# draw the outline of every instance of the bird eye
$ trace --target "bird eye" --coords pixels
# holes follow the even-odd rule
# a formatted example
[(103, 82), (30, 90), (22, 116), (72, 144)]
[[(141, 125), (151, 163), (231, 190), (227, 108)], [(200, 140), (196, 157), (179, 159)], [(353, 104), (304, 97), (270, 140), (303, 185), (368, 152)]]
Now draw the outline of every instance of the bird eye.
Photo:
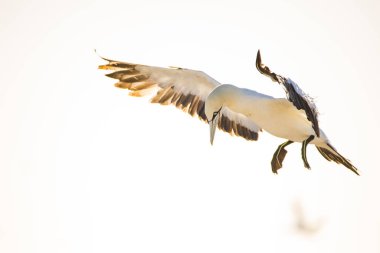
[(220, 109), (217, 111), (213, 112), (212, 122), (215, 118), (220, 112), (222, 108), (221, 106)]

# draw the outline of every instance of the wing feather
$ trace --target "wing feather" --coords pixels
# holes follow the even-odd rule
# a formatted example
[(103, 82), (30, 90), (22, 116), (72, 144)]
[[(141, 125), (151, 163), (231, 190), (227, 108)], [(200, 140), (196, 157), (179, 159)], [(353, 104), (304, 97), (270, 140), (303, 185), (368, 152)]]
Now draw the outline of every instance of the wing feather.
[[(104, 65), (100, 65), (98, 69), (113, 70), (114, 72), (105, 75), (118, 81), (115, 86), (121, 88), (131, 90), (130, 95), (135, 96), (143, 96), (149, 93), (153, 88), (158, 89), (155, 95), (151, 98), (151, 102), (166, 105), (171, 104), (193, 116), (197, 115), (202, 120), (207, 122), (207, 118), (204, 110), (206, 98), (214, 88), (221, 84), (203, 72), (199, 71), (181, 68), (165, 68), (122, 62), (102, 58), (109, 62)], [(240, 136), (248, 140), (257, 140), (259, 129), (256, 124), (242, 114), (234, 112), (225, 107), (219, 120), (218, 127), (222, 130), (236, 136)]]
[(223, 107), (221, 117), (219, 118), (218, 127), (222, 130), (236, 136), (240, 136), (248, 140), (258, 140), (258, 134), (261, 130), (255, 123), (243, 114), (237, 113), (231, 110), (227, 107)]
[(256, 61), (256, 66), (259, 72), (264, 75), (268, 76), (272, 81), (277, 82), (283, 86), (287, 94), (288, 99), (296, 108), (300, 110), (304, 110), (307, 118), (312, 124), (312, 126), (318, 138), (320, 134), (318, 119), (318, 113), (315, 105), (312, 99), (308, 95), (304, 93), (298, 85), (289, 78), (286, 78), (271, 71), (268, 66), (263, 64), (261, 58), (260, 50), (258, 50)]

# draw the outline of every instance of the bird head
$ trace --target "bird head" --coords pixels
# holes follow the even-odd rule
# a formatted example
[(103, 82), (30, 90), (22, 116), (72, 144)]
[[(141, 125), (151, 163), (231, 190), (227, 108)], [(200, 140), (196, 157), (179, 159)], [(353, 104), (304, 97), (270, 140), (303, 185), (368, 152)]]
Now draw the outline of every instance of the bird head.
[(214, 101), (207, 101), (206, 99), (205, 108), (205, 112), (210, 128), (210, 142), (212, 146), (215, 134), (215, 131), (218, 124), (220, 115), (221, 113), (222, 107), (220, 104), (214, 103), (212, 102)]

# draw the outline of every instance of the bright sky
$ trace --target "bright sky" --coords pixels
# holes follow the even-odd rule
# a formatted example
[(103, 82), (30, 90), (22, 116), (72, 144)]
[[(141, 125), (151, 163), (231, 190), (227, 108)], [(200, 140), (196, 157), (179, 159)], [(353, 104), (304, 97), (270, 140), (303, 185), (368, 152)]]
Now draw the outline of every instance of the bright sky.
[[(0, 5), (0, 116), (3, 122), (0, 127), (0, 252), (286, 252), (380, 252), (380, 169), (378, 164), (379, 138), (376, 134), (380, 128), (378, 97), (380, 78), (380, 1), (325, 1), (170, 1), (51, 1), (1, 0)], [(147, 100), (127, 96), (127, 92), (113, 87), (113, 80), (107, 78), (96, 66), (104, 63), (93, 50), (106, 57), (143, 64), (166, 66), (170, 65), (202, 70), (221, 82), (249, 88), (275, 96), (284, 96), (282, 89), (257, 72), (254, 65), (257, 49), (261, 49), (264, 61), (274, 70), (293, 79), (308, 93), (314, 97), (320, 112), (320, 124), (336, 148), (360, 169), (362, 176), (358, 177), (343, 167), (324, 160), (312, 145), (307, 149), (312, 171), (304, 169), (300, 154), (301, 145), (290, 145), (284, 167), (277, 176), (272, 174), (269, 164), (273, 153), (282, 140), (262, 132), (258, 142), (249, 142), (217, 131), (214, 146), (209, 145), (209, 126), (173, 108), (149, 104)], [(300, 207), (311, 226), (321, 221), (321, 228), (311, 236), (296, 229), (297, 216), (294, 207)]]

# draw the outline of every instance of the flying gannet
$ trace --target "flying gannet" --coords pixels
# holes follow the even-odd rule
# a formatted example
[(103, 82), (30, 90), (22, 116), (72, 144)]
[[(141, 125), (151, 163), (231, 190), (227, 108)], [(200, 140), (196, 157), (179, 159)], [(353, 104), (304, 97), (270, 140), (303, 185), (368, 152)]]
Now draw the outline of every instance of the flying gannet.
[(109, 62), (105, 65), (100, 65), (99, 69), (111, 70), (115, 71), (105, 75), (119, 80), (114, 86), (130, 90), (130, 96), (143, 96), (149, 94), (152, 90), (156, 90), (155, 95), (151, 98), (151, 102), (165, 105), (172, 104), (193, 116), (197, 115), (200, 119), (208, 123), (210, 127), (210, 142), (213, 143), (216, 127), (233, 135), (242, 137), (248, 140), (257, 140), (259, 131), (265, 130), (273, 135), (288, 140), (277, 147), (271, 162), (272, 172), (277, 174), (287, 153), (285, 147), (294, 142), (302, 143), (301, 153), (305, 168), (311, 169), (306, 156), (307, 144), (314, 144), (319, 152), (326, 160), (335, 162), (343, 165), (359, 176), (358, 170), (332, 146), (324, 133), (319, 127), (317, 110), (313, 100), (302, 91), (295, 82), (273, 72), (261, 61), (260, 49), (257, 54), (256, 65), (259, 72), (283, 86), (288, 98), (276, 98), (248, 89), (240, 88), (233, 85), (220, 83), (203, 72), (189, 69), (174, 67), (164, 68), (123, 62), (102, 58)]

